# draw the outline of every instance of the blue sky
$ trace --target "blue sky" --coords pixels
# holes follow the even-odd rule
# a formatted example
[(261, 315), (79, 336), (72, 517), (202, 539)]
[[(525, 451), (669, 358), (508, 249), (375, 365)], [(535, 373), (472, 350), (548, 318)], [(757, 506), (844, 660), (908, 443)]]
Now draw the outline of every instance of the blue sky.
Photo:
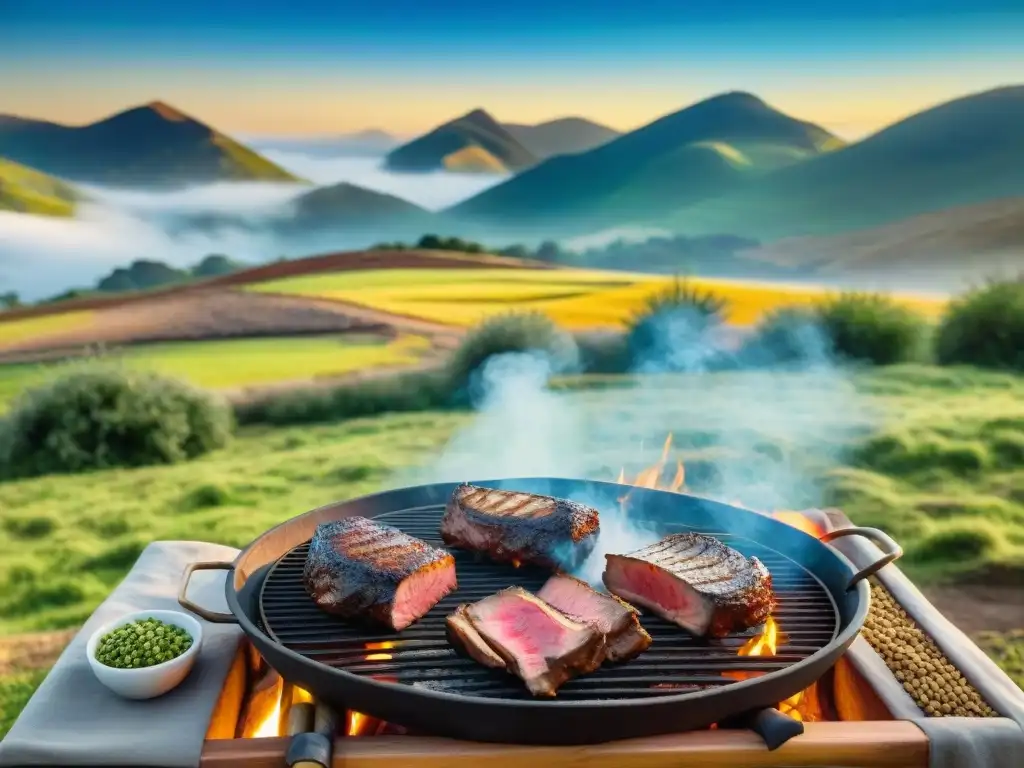
[(461, 0), (294, 2), (66, 0), (0, 0), (0, 110), (70, 122), (93, 120), (133, 104), (161, 98), (222, 129), (239, 134), (313, 135), (376, 127), (411, 134), (479, 105), (505, 120), (534, 121), (576, 113), (626, 130), (722, 90), (751, 90), (782, 109), (851, 137), (874, 130), (915, 110), (972, 91), (1024, 80), (1024, 7), (1023, 3), (956, 0), (872, 0), (848, 6), (790, 0), (688, 3), (683, 0), (593, 0), (573, 3), (551, 0), (487, 3)]

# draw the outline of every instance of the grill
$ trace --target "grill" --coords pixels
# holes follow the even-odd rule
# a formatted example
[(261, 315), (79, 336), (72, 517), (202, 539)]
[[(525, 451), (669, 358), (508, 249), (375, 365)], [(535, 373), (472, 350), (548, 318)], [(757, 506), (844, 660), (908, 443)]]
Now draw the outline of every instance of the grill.
[[(867, 614), (870, 595), (866, 577), (901, 555), (898, 545), (875, 529), (851, 528), (830, 533), (826, 538), (856, 534), (878, 541), (888, 551), (859, 573), (830, 545), (784, 523), (744, 509), (689, 495), (639, 488), (630, 491), (630, 518), (655, 536), (690, 530), (714, 535), (749, 556), (756, 555), (770, 569), (781, 606), (773, 616), (784, 636), (771, 657), (738, 654), (753, 632), (712, 641), (692, 638), (685, 631), (649, 615), (641, 620), (655, 642), (643, 655), (619, 666), (609, 665), (563, 685), (555, 699), (533, 699), (518, 679), (456, 655), (445, 637), (444, 618), (459, 602), (473, 602), (513, 583), (535, 591), (549, 574), (537, 569), (495, 565), (455, 551), (459, 589), (402, 634), (353, 624), (320, 611), (306, 593), (301, 576), (308, 544), (317, 525), (356, 515), (380, 519), (415, 536), (437, 543), (440, 513), (457, 484), (447, 483), (399, 489), (319, 508), (288, 521), (258, 537), (231, 563), (197, 563), (186, 569), (179, 594), (180, 604), (208, 620), (238, 622), (264, 659), (286, 679), (338, 710), (352, 709), (416, 731), (477, 741), (543, 744), (583, 744), (684, 731), (735, 720), (779, 721), (773, 708), (815, 683), (840, 657), (857, 634)], [(591, 503), (605, 516), (619, 514), (620, 484), (543, 477), (478, 481), (483, 486), (544, 494)], [(186, 599), (191, 572), (202, 569), (233, 569), (224, 591), (231, 614), (211, 613)]]
[[(292, 549), (271, 568), (263, 583), (259, 601), (262, 629), (275, 641), (308, 659), (366, 678), (434, 690), (488, 698), (533, 699), (518, 679), (457, 655), (445, 637), (445, 619), (459, 603), (476, 601), (514, 584), (533, 591), (540, 588), (551, 572), (531, 567), (518, 568), (478, 561), (471, 554), (454, 550), (459, 589), (436, 605), (427, 616), (400, 634), (363, 627), (320, 611), (305, 593), (302, 577), (308, 542)], [(748, 556), (758, 556), (772, 574), (779, 605), (773, 616), (784, 638), (774, 656), (740, 656), (738, 651), (757, 630), (712, 641), (699, 640), (660, 618), (645, 614), (640, 621), (655, 641), (648, 651), (623, 665), (603, 665), (597, 672), (571, 680), (559, 689), (558, 700), (627, 699), (673, 695), (681, 692), (734, 684), (739, 672), (748, 677), (783, 669), (827, 647), (835, 638), (838, 626), (837, 609), (826, 589), (812, 574), (791, 559), (767, 547), (740, 537), (701, 529)], [(432, 544), (444, 546), (437, 533), (444, 506), (435, 505), (379, 515), (378, 519)], [(678, 525), (666, 527), (666, 533), (697, 529)]]

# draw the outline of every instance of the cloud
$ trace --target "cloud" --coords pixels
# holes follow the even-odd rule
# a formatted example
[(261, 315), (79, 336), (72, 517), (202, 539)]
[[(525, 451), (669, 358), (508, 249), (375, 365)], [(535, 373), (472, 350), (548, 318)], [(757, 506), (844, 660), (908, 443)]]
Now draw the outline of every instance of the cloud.
[[(75, 219), (61, 219), (0, 212), (0, 290), (17, 290), (26, 300), (35, 300), (75, 287), (91, 286), (107, 271), (137, 259), (159, 260), (175, 266), (189, 266), (210, 253), (224, 253), (243, 261), (258, 263), (285, 255), (296, 257), (324, 251), (363, 247), (371, 243), (328, 235), (286, 239), (238, 228), (225, 228), (216, 232), (181, 231), (174, 226), (184, 215), (225, 214), (244, 220), (258, 220), (286, 209), (288, 203), (310, 188), (301, 184), (219, 183), (168, 192), (82, 187), (92, 202), (81, 205)], [(319, 158), (292, 152), (268, 152), (267, 156), (317, 184), (347, 182), (395, 195), (434, 210), (453, 204), (499, 182), (500, 178), (460, 174), (393, 174), (382, 169), (378, 159), (345, 157)]]
[(440, 210), (469, 198), (505, 180), (506, 176), (437, 172), (418, 174), (401, 174), (389, 172), (382, 167), (382, 159), (369, 157), (319, 157), (301, 153), (276, 150), (264, 150), (264, 156), (292, 172), (317, 184), (325, 185), (346, 181), (366, 188), (400, 197), (430, 210)]

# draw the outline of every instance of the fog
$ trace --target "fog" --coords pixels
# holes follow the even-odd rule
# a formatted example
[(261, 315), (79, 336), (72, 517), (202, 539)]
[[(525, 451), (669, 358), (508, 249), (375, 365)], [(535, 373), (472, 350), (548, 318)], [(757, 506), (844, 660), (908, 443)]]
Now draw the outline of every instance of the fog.
[[(310, 187), (296, 184), (219, 183), (166, 192), (118, 190), (81, 186), (91, 202), (81, 204), (74, 220), (0, 212), (0, 291), (17, 290), (25, 300), (37, 300), (74, 287), (88, 287), (109, 270), (137, 259), (160, 260), (177, 267), (194, 264), (209, 253), (222, 253), (244, 262), (257, 263), (285, 256), (296, 257), (327, 250), (364, 247), (371, 244), (366, 234), (351, 240), (331, 235), (282, 238), (240, 227), (224, 226), (215, 231), (184, 230), (176, 224), (184, 216), (202, 214), (229, 215), (244, 222), (256, 222), (287, 211), (288, 204)], [(381, 169), (379, 158), (327, 158), (272, 152), (273, 159), (305, 178), (323, 184), (345, 181), (398, 196), (432, 210), (448, 206), (498, 182), (501, 178), (448, 174), (392, 174)]]

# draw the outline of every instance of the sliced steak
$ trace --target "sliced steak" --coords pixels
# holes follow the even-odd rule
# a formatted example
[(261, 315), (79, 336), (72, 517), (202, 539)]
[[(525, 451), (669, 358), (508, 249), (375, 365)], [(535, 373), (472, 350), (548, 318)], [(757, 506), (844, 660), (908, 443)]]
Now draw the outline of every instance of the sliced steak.
[(483, 488), (463, 483), (452, 494), (441, 522), (440, 531), (444, 542), (448, 545), (484, 553), (496, 562), (529, 563), (570, 570), (583, 561), (593, 548), (599, 528), (599, 514), (596, 509), (571, 501), (527, 493)]
[(564, 574), (559, 574), (550, 578), (537, 593), (542, 600), (576, 621), (593, 627), (605, 636), (608, 660), (615, 662), (630, 659), (646, 650), (652, 642), (650, 635), (641, 627), (636, 609), (616, 596), (598, 592), (586, 582)]
[(523, 680), (531, 694), (540, 697), (553, 697), (562, 684), (573, 677), (599, 669), (606, 656), (605, 637), (593, 627), (572, 620), (532, 594), (518, 587), (510, 587), (473, 604), (460, 606), (447, 620), (449, 636), (455, 646), (486, 666), (505, 669)]
[(611, 592), (636, 605), (645, 608), (699, 636), (709, 635), (718, 637), (761, 624), (775, 608), (776, 602), (769, 572), (757, 558), (748, 558), (713, 537), (694, 533), (669, 535), (657, 543), (627, 555), (607, 555), (603, 581)]
[(434, 547), (395, 528), (363, 517), (352, 517), (318, 526), (310, 543), (304, 570), (304, 586), (318, 606), (325, 611), (350, 618), (365, 618), (401, 631), (417, 620), (457, 587), (454, 557), (448, 551)]

